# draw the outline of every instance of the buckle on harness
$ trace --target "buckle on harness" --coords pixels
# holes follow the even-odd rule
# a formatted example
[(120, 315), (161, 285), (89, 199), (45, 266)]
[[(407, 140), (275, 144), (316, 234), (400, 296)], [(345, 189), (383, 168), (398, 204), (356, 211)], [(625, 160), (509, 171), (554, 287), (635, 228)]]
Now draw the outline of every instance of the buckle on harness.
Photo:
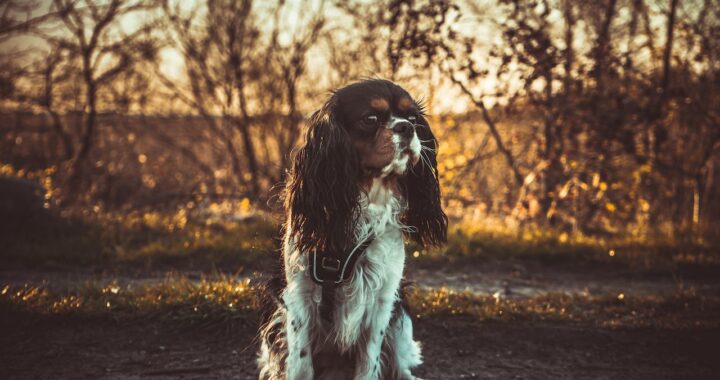
[(339, 271), (341, 262), (337, 259), (330, 258), (326, 256), (323, 256), (321, 262), (321, 266), (323, 269), (335, 272)]

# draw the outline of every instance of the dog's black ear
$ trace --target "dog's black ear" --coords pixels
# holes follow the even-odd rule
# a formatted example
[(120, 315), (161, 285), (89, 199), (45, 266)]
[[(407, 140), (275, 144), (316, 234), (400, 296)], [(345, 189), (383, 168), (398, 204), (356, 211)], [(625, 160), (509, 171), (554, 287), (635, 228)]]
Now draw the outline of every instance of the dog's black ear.
[(313, 114), (304, 145), (295, 153), (286, 190), (286, 210), (290, 213), (289, 226), (296, 245), (302, 252), (309, 252), (314, 249), (325, 250), (345, 250), (351, 243), (354, 236), (354, 230), (359, 214), (359, 161), (347, 131), (340, 125), (334, 112), (335, 100), (334, 95), (321, 109)]
[(417, 133), (422, 145), (421, 154), (421, 159), (410, 169), (402, 182), (408, 206), (403, 219), (405, 225), (411, 227), (408, 233), (410, 237), (423, 247), (439, 245), (447, 241), (447, 233), (448, 219), (442, 208), (440, 197), (440, 188), (438, 179), (437, 158), (437, 141), (425, 119), (422, 117), (416, 128)]

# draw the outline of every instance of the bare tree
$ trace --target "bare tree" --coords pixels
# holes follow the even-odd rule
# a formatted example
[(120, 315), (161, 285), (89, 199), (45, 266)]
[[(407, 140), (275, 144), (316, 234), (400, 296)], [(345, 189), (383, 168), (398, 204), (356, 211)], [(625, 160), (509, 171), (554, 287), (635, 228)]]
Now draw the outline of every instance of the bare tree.
[(53, 0), (53, 10), (67, 33), (42, 33), (51, 45), (68, 52), (71, 60), (77, 59), (84, 90), (84, 127), (79, 146), (75, 153), (71, 177), (77, 179), (93, 147), (98, 109), (98, 93), (110, 84), (116, 77), (132, 68), (138, 61), (155, 59), (155, 46), (148, 36), (153, 24), (147, 22), (130, 33), (125, 33), (118, 28), (120, 20), (124, 17), (140, 11), (146, 11), (155, 6), (150, 1), (114, 0), (104, 5), (91, 0)]
[[(231, 162), (232, 171), (238, 183), (247, 189), (251, 197), (261, 196), (261, 189), (267, 188), (282, 179), (290, 150), (297, 141), (301, 120), (298, 91), (299, 81), (306, 72), (305, 61), (308, 51), (316, 42), (325, 22), (319, 12), (291, 36), (291, 42), (285, 46), (278, 41), (279, 33), (284, 32), (278, 16), (282, 9), (282, 4), (272, 7), (270, 13), (274, 21), (268, 35), (263, 35), (258, 25), (259, 11), (252, 0), (238, 1), (209, 1), (204, 4), (205, 18), (200, 20), (198, 8), (188, 12), (179, 4), (164, 3), (164, 12), (174, 34), (168, 38), (175, 42), (183, 55), (188, 82), (186, 88), (165, 78), (164, 82), (195, 112), (201, 115), (207, 125), (224, 143)], [(272, 163), (279, 159), (279, 165)], [(284, 116), (280, 116), (284, 107)]]
[(50, 117), (53, 129), (60, 140), (64, 154), (63, 155), (63, 160), (71, 160), (74, 156), (74, 145), (70, 136), (64, 125), (60, 112), (56, 106), (55, 96), (56, 86), (67, 80), (71, 77), (71, 69), (64, 67), (60, 67), (63, 59), (62, 53), (57, 50), (53, 50), (48, 55), (46, 60), (39, 62), (39, 72), (42, 78), (42, 88), (40, 93), (35, 100), (37, 104), (41, 106)]
[(39, 9), (40, 5), (39, 1), (0, 0), (0, 43), (16, 35), (23, 33), (27, 33), (33, 29), (38, 25), (52, 18), (56, 15), (52, 12), (39, 15), (32, 14)]

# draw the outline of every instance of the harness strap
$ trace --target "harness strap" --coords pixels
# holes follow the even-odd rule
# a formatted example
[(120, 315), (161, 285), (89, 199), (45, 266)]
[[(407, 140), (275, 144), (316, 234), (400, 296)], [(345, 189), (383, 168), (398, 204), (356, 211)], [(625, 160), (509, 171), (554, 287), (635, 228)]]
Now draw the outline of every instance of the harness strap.
[(353, 249), (348, 252), (339, 252), (340, 255), (334, 252), (319, 252), (315, 251), (311, 253), (310, 262), (310, 273), (313, 281), (322, 286), (322, 294), (320, 302), (320, 313), (322, 318), (327, 321), (332, 320), (332, 312), (334, 307), (335, 293), (336, 287), (347, 279), (359, 257), (361, 257), (375, 238), (374, 234), (370, 234), (358, 245)]
[(334, 308), (335, 294), (336, 285), (332, 282), (327, 282), (321, 285), (322, 290), (320, 303), (319, 308), (321, 317), (324, 321), (329, 322), (332, 320), (332, 313)]

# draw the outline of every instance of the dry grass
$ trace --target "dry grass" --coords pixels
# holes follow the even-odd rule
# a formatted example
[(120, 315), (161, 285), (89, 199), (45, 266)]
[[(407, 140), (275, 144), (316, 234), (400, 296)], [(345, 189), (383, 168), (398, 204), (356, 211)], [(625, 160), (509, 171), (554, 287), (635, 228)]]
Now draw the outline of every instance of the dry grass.
[(110, 318), (123, 320), (144, 319), (161, 319), (181, 327), (191, 325), (199, 327), (216, 327), (231, 328), (237, 323), (245, 323), (259, 307), (258, 298), (247, 280), (240, 280), (225, 276), (221, 276), (213, 279), (205, 278), (195, 282), (182, 275), (170, 275), (161, 282), (148, 284), (119, 286), (117, 282), (106, 284), (87, 282), (77, 289), (69, 291), (57, 291), (47, 284), (39, 286), (25, 285), (21, 286), (5, 285), (0, 292), (1, 303), (15, 311), (26, 312), (48, 316), (64, 316), (84, 318)]
[(115, 213), (93, 212), (59, 215), (51, 213), (39, 217), (12, 229), (0, 232), (0, 237), (9, 243), (8, 247), (0, 253), (0, 257), (8, 266), (36, 268), (43, 265), (69, 267), (92, 265), (106, 267), (115, 266), (172, 267), (182, 268), (191, 266), (200, 269), (210, 269), (214, 266), (236, 267), (261, 265), (264, 259), (270, 259), (278, 244), (278, 227), (271, 217), (259, 216), (250, 220), (240, 221), (219, 220), (201, 215), (190, 215), (183, 208), (175, 212), (162, 213), (137, 211), (120, 214)]
[[(7, 165), (0, 165), (0, 174), (35, 181), (47, 188), (45, 213), (28, 216), (26, 220), (17, 220), (0, 230), (0, 241), (8, 243), (0, 251), (0, 259), (5, 265), (36, 268), (43, 265), (67, 267), (94, 265), (103, 267), (125, 265), (179, 269), (190, 267), (203, 269), (249, 267), (256, 269), (266, 268), (276, 259), (280, 244), (280, 215), (258, 211), (247, 198), (234, 200), (212, 200), (200, 198), (172, 207), (142, 210), (105, 210), (101, 204), (57, 210), (51, 207), (56, 190), (52, 180), (53, 170), (30, 172), (18, 171)], [(518, 226), (517, 222), (496, 218), (471, 216), (465, 219), (451, 220), (447, 243), (441, 248), (423, 250), (410, 242), (408, 250), (418, 261), (436, 263), (474, 261), (486, 259), (530, 259), (547, 261), (604, 262), (614, 265), (667, 269), (686, 264), (720, 266), (720, 241), (690, 236), (684, 240), (661, 237), (650, 238), (630, 232), (616, 236), (591, 236), (532, 225)]]
[[(0, 254), (0, 259), (11, 267), (72, 267), (93, 265), (102, 267), (131, 266), (179, 269), (190, 268), (208, 270), (217, 267), (230, 268), (249, 267), (255, 269), (268, 268), (277, 257), (280, 244), (280, 226), (275, 215), (258, 213), (251, 220), (236, 221), (219, 218), (225, 211), (209, 215), (198, 210), (179, 209), (172, 212), (136, 211), (119, 214), (93, 210), (61, 215), (50, 213), (10, 229), (0, 230), (0, 237), (10, 243)], [(455, 222), (451, 224), (447, 245), (441, 248), (423, 250), (410, 242), (407, 250), (417, 261), (429, 263), (474, 262), (490, 259), (528, 259), (555, 262), (601, 262), (614, 265), (666, 269), (682, 264), (693, 264), (717, 266), (720, 262), (719, 248), (708, 242), (685, 242), (662, 240), (644, 240), (636, 238), (600, 238), (569, 234), (548, 229), (519, 229), (491, 226), (481, 223)], [(210, 207), (221, 207), (212, 203)]]
[(717, 242), (698, 240), (681, 241), (665, 238), (646, 238), (631, 236), (611, 236), (601, 237), (576, 234), (533, 226), (521, 228), (495, 223), (476, 221), (458, 221), (450, 224), (447, 243), (443, 247), (423, 250), (411, 244), (408, 250), (421, 261), (436, 263), (443, 262), (470, 262), (487, 259), (503, 260), (510, 259), (529, 259), (547, 262), (583, 262), (600, 263), (642, 269), (672, 269), (678, 265), (693, 264), (716, 266), (720, 263), (720, 250)]
[(466, 291), (455, 291), (444, 288), (417, 290), (411, 294), (410, 305), (418, 318), (433, 315), (470, 315), (482, 320), (513, 320), (517, 319), (540, 320), (557, 320), (579, 322), (588, 322), (606, 327), (655, 327), (672, 328), (720, 326), (720, 297), (716, 296), (699, 295), (693, 291), (688, 291), (665, 295), (630, 296), (622, 293), (594, 295), (589, 294), (573, 295), (555, 293), (525, 298), (505, 298), (499, 295), (482, 296)]
[[(40, 286), (5, 284), (0, 292), (0, 304), (17, 311), (56, 316), (113, 318), (117, 319), (156, 318), (183, 326), (231, 328), (235, 323), (244, 323), (258, 313), (262, 302), (258, 289), (247, 281), (225, 276), (192, 281), (181, 275), (173, 275), (158, 283), (120, 286), (115, 281), (108, 284), (88, 283), (73, 291), (55, 291), (49, 283)], [(479, 320), (553, 320), (595, 324), (606, 327), (656, 327), (669, 328), (720, 327), (720, 297), (699, 294), (691, 290), (668, 295), (632, 296), (623, 294), (583, 295), (571, 296), (559, 293), (525, 298), (505, 298), (501, 296), (480, 296), (467, 291), (454, 291), (444, 288), (434, 289), (413, 289), (409, 296), (409, 307), (417, 318), (436, 316), (463, 315), (475, 317)]]

